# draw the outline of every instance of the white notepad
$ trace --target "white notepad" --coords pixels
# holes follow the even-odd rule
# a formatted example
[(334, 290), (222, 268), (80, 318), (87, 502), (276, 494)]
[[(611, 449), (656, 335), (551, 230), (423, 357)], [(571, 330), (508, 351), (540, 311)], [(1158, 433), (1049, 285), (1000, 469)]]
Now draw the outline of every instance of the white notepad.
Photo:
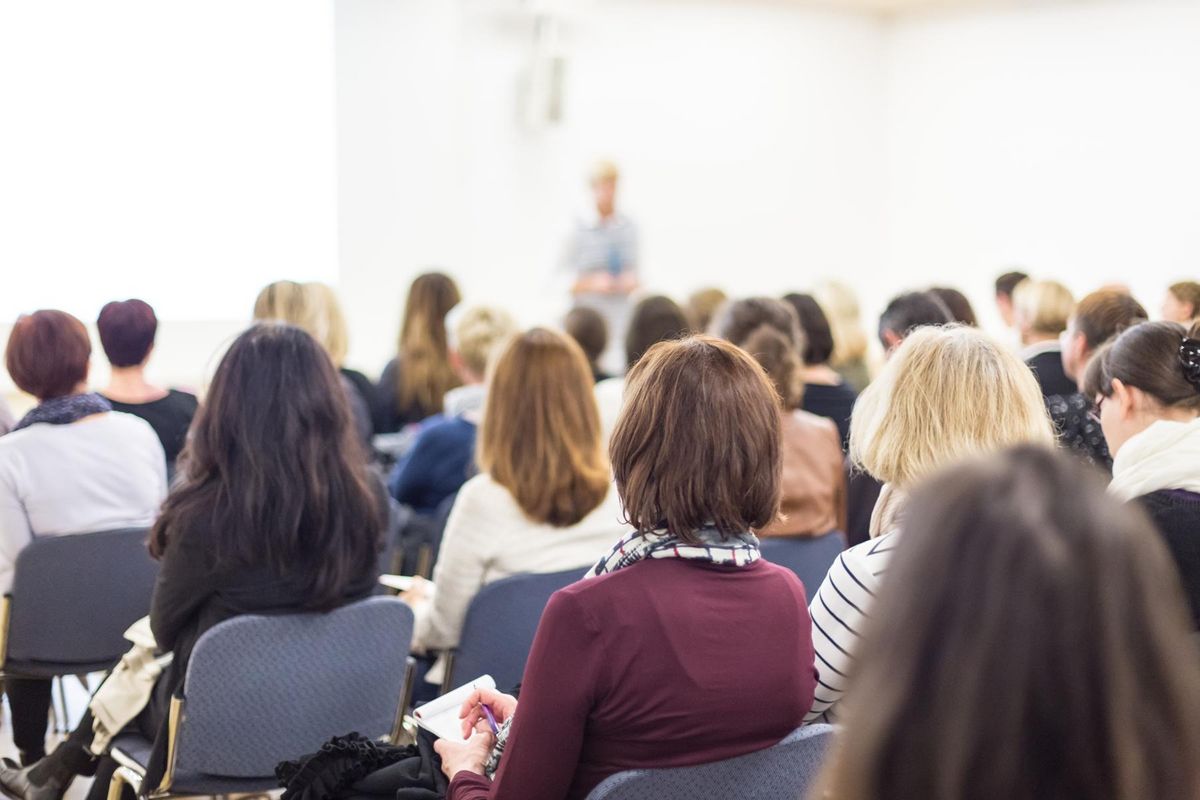
[(414, 582), (413, 576), (407, 576), (388, 574), (383, 574), (379, 576), (378, 581), (381, 585), (399, 592), (406, 592), (410, 590)]
[(455, 741), (461, 741), (468, 737), (462, 735), (460, 708), (475, 689), (480, 688), (495, 689), (495, 680), (489, 675), (483, 675), (416, 709), (413, 713), (413, 717), (419, 726), (439, 737)]

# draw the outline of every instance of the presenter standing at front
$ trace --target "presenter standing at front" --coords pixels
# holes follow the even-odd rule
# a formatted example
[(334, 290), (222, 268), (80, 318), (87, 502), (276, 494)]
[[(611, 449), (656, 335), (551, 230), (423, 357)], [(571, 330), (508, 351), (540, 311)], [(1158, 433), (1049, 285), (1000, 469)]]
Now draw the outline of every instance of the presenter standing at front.
[(618, 375), (625, 371), (623, 343), (631, 306), (630, 296), (638, 287), (638, 229), (629, 217), (616, 211), (615, 201), (619, 172), (613, 163), (604, 161), (595, 165), (589, 178), (594, 203), (592, 208), (576, 222), (567, 248), (566, 263), (573, 276), (572, 294), (577, 305), (594, 308), (604, 316), (609, 328), (608, 349), (603, 358), (606, 370)]

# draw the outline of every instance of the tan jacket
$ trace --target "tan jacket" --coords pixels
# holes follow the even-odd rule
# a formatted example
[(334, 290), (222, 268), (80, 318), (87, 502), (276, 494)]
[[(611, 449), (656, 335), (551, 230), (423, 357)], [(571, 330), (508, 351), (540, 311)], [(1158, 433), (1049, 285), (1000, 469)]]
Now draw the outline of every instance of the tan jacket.
[(831, 420), (800, 410), (784, 414), (782, 444), (783, 468), (781, 513), (785, 517), (757, 533), (761, 536), (816, 536), (835, 530), (844, 531), (846, 522), (846, 483), (843, 454), (836, 426)]

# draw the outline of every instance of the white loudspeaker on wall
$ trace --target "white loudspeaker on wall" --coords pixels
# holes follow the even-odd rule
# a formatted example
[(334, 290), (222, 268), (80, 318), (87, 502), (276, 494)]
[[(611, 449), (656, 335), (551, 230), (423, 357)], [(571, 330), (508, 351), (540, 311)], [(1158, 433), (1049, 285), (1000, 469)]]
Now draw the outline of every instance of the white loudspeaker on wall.
[(559, 43), (559, 20), (547, 14), (539, 14), (535, 21), (533, 42), (528, 63), (522, 75), (518, 94), (518, 117), (523, 127), (535, 131), (553, 127), (562, 121), (564, 109), (565, 76), (567, 59)]

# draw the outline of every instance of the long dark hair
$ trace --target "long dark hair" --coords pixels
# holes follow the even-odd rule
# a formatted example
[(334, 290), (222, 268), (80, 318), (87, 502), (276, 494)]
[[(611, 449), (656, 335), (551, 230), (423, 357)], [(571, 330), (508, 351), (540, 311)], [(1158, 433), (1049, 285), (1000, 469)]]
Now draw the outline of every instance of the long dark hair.
[(904, 530), (856, 663), (844, 720), (845, 737), (823, 778), (823, 796), (840, 800), (1007, 800), (1011, 798), (1102, 800), (1189, 800), (1200, 795), (1200, 665), (1177, 571), (1148, 518), (1138, 509), (1109, 498), (1099, 478), (1064, 455), (1030, 446), (952, 469), (911, 495)]
[(181, 460), (181, 481), (171, 492), (149, 537), (151, 555), (161, 558), (177, 531), (194, 525), (209, 538), (217, 564), (266, 565), (279, 574), (302, 575), (309, 585), (307, 608), (322, 610), (337, 606), (348, 583), (372, 569), (385, 521), (382, 499), (372, 488), (362, 447), (355, 435), (344, 389), (327, 354), (313, 338), (298, 328), (278, 323), (255, 324), (236, 339), (218, 366), (207, 396), (194, 421)]

